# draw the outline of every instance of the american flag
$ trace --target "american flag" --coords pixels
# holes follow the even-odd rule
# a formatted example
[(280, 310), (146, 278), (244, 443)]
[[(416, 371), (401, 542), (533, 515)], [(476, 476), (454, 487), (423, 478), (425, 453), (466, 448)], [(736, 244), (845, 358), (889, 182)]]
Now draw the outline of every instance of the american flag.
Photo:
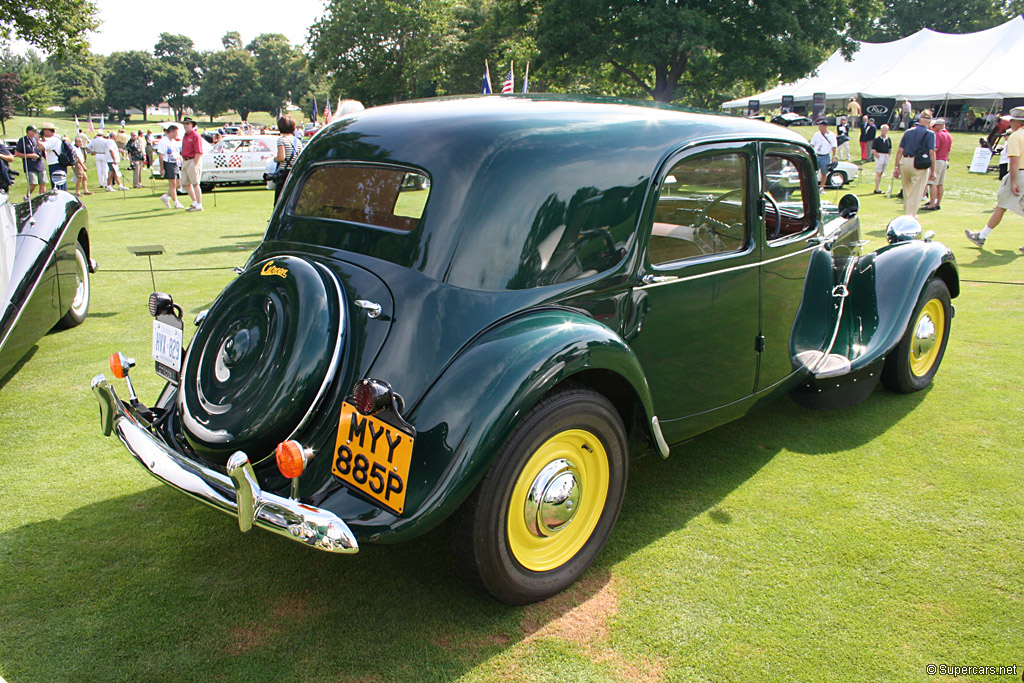
[(318, 112), (316, 99), (314, 94), (313, 101), (312, 118), (314, 124), (318, 122)]
[(514, 63), (510, 61), (510, 68), (506, 79), (503, 85), (502, 90), (502, 94), (508, 93), (512, 93), (514, 90)]

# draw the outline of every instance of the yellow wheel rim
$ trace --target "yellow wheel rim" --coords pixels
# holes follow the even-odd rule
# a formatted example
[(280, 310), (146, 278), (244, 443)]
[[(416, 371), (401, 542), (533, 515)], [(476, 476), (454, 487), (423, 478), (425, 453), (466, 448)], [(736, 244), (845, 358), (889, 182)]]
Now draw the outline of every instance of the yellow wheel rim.
[(561, 432), (546, 441), (530, 456), (515, 483), (509, 503), (506, 525), (509, 547), (516, 560), (529, 571), (547, 571), (562, 566), (573, 558), (592, 535), (604, 509), (609, 486), (609, 465), (605, 448), (595, 435), (585, 430), (574, 429)]
[(946, 321), (945, 309), (940, 299), (931, 299), (923, 306), (913, 327), (909, 356), (910, 368), (913, 374), (918, 377), (926, 375), (933, 369), (942, 348), (942, 340), (944, 336)]

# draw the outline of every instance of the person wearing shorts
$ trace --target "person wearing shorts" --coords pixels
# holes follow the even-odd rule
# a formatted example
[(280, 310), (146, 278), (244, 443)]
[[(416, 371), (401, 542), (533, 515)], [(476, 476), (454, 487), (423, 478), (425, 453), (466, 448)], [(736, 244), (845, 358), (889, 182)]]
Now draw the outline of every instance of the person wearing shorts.
[[(986, 240), (1001, 221), (1007, 210), (1024, 217), (1024, 155), (1024, 107), (1016, 107), (1010, 110), (1010, 127), (1012, 131), (1006, 142), (1006, 148), (1009, 161), (1008, 173), (1002, 180), (997, 193), (997, 202), (985, 227), (980, 231), (965, 230), (966, 238), (978, 247), (983, 247)], [(1019, 250), (1024, 253), (1024, 246)]]
[(161, 200), (167, 208), (183, 209), (184, 207), (177, 199), (177, 190), (179, 183), (179, 163), (181, 159), (180, 144), (177, 138), (177, 126), (170, 126), (157, 145), (157, 151), (162, 164), (163, 176), (168, 182), (168, 192), (160, 197)]
[(875, 185), (874, 194), (882, 194), (880, 186), (882, 176), (886, 171), (891, 152), (892, 142), (888, 136), (889, 128), (888, 124), (883, 124), (879, 130), (878, 135), (872, 140), (872, 150), (875, 155)]
[(181, 156), (183, 160), (181, 172), (181, 180), (192, 201), (191, 205), (186, 211), (191, 212), (203, 211), (202, 200), (202, 195), (200, 187), (201, 167), (201, 161), (203, 154), (203, 142), (196, 129), (196, 122), (187, 116), (183, 121), (186, 131), (181, 144)]
[(42, 151), (39, 145), (38, 131), (35, 126), (29, 125), (26, 129), (26, 135), (19, 139), (15, 146), (15, 156), (23, 159), (23, 168), (28, 186), (28, 192), (25, 198), (30, 199), (33, 190), (38, 186), (38, 194), (42, 194), (45, 190), (46, 172)]
[(949, 156), (952, 144), (952, 137), (946, 127), (944, 118), (935, 118), (932, 123), (932, 129), (935, 134), (936, 142), (936, 156), (934, 176), (929, 181), (930, 202), (921, 209), (932, 211), (941, 209), (940, 203), (944, 192), (944, 181), (949, 161)]
[(831, 162), (835, 160), (837, 151), (837, 139), (835, 135), (828, 131), (828, 125), (825, 119), (818, 120), (818, 130), (811, 139), (811, 145), (813, 148), (817, 159), (820, 176), (820, 185), (822, 190), (824, 190), (829, 167)]

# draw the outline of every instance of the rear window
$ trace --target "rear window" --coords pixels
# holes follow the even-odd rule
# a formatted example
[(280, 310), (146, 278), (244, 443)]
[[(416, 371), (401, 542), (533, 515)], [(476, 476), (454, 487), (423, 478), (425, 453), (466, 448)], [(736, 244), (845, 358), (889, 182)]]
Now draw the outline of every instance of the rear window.
[(348, 165), (330, 164), (315, 167), (305, 179), (292, 210), (293, 215), (344, 221), (406, 232), (416, 228), (422, 215), (430, 190), (430, 181), (424, 174), (400, 168), (359, 164)]

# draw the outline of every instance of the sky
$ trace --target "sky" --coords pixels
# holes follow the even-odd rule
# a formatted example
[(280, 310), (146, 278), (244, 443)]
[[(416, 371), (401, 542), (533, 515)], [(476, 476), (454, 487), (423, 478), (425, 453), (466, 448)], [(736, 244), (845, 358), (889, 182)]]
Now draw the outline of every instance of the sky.
[[(130, 3), (110, 0), (96, 0), (101, 24), (96, 32), (90, 35), (91, 48), (94, 53), (105, 55), (115, 51), (140, 50), (152, 52), (161, 32), (186, 35), (191, 38), (199, 51), (223, 49), (221, 38), (228, 31), (239, 31), (244, 45), (261, 33), (283, 33), (294, 46), (304, 44), (309, 27), (323, 15), (324, 0), (289, 0), (283, 3), (261, 1), (232, 3), (172, 2), (152, 0), (134, 0)], [(280, 11), (280, 7), (287, 7), (287, 12)]]

